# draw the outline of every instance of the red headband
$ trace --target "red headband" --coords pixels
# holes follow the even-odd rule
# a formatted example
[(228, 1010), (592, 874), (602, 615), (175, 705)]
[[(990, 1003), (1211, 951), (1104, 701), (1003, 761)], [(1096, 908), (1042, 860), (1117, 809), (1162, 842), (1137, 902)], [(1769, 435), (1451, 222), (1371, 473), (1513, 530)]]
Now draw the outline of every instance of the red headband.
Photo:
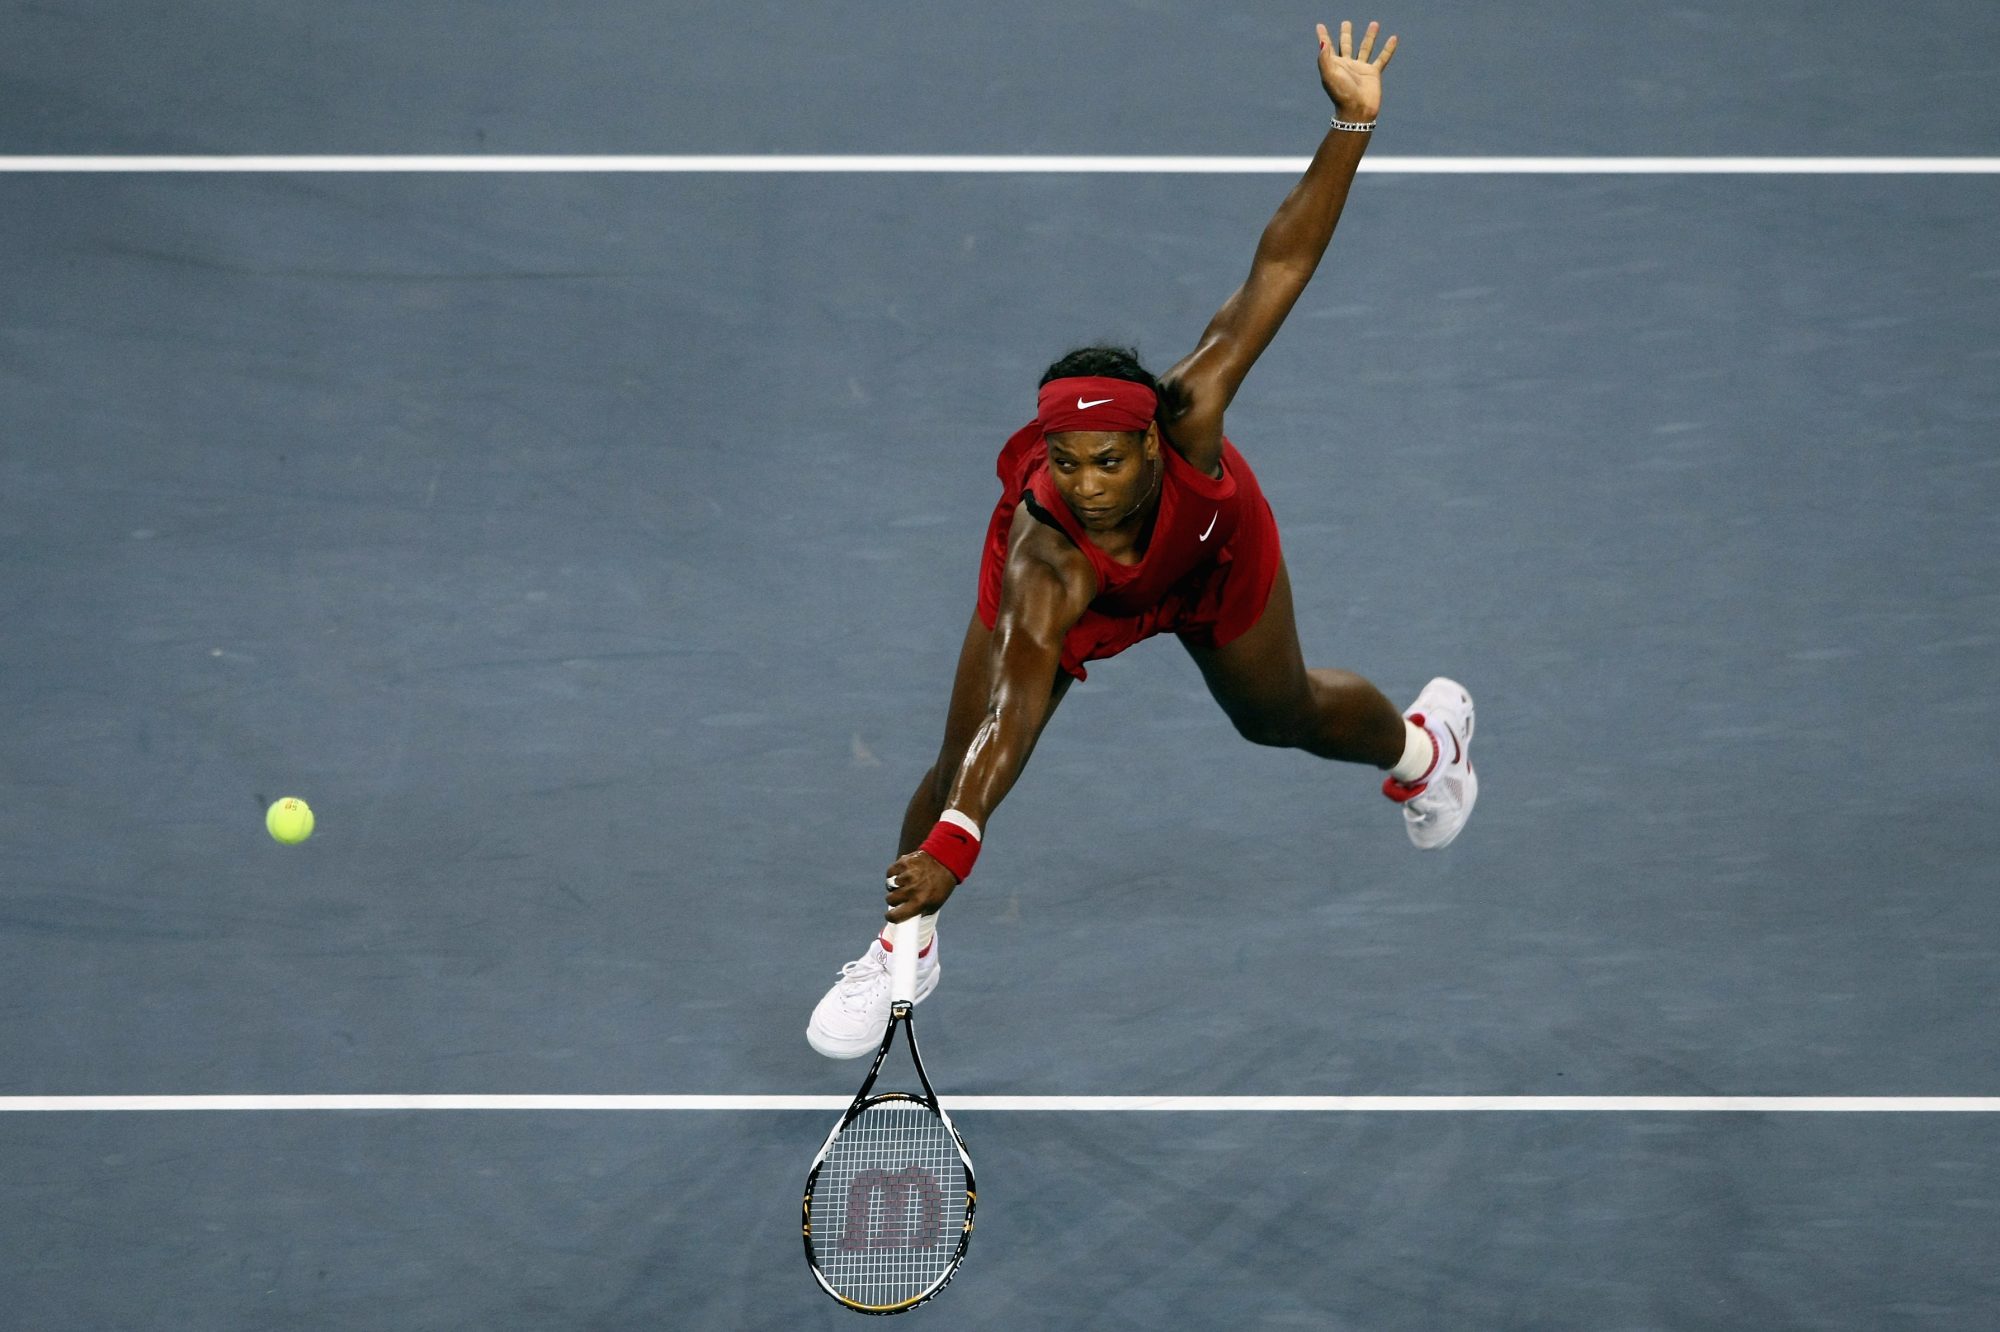
[(1092, 376), (1056, 379), (1041, 387), (1038, 396), (1038, 420), (1045, 434), (1072, 431), (1098, 431), (1121, 432), (1143, 431), (1154, 421), (1158, 396), (1144, 385), (1120, 379)]

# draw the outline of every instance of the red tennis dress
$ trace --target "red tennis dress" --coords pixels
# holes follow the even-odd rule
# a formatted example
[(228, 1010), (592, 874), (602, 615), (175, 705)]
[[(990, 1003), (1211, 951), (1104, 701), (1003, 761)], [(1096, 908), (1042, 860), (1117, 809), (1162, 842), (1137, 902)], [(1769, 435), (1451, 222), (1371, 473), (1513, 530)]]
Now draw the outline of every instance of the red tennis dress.
[(1062, 643), (1061, 668), (1079, 680), (1086, 678), (1085, 662), (1111, 657), (1147, 637), (1172, 632), (1193, 646), (1222, 647), (1254, 626), (1265, 607), (1281, 556), (1276, 522), (1248, 464), (1225, 438), (1220, 478), (1206, 477), (1163, 440), (1163, 469), (1158, 507), (1142, 558), (1134, 565), (1119, 564), (1094, 545), (1060, 494), (1049, 471), (1041, 426), (1033, 421), (1009, 439), (995, 466), (1004, 490), (990, 522), (980, 569), (978, 615), (989, 631), (996, 625), (1011, 526), (1017, 506), (1027, 504), (1033, 517), (1063, 532), (1092, 562), (1098, 593)]

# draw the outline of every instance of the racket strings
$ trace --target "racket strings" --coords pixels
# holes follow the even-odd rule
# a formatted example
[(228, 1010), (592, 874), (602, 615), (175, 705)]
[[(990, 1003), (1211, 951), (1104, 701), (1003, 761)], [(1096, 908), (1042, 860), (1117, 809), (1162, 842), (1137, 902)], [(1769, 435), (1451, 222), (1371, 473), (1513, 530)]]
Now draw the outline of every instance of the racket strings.
[(867, 1107), (837, 1136), (826, 1155), (814, 1186), (811, 1212), (812, 1240), (816, 1264), (829, 1286), (854, 1303), (880, 1308), (919, 1298), (945, 1276), (956, 1261), (966, 1213), (966, 1177), (951, 1131), (943, 1120), (922, 1103), (898, 1100)]

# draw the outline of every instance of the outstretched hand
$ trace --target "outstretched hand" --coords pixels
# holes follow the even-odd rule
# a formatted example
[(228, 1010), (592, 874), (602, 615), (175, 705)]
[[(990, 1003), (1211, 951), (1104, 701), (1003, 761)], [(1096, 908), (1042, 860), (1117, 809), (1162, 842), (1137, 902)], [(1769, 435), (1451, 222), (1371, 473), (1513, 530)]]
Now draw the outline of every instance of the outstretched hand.
[(1391, 35), (1374, 58), (1369, 58), (1380, 26), (1372, 21), (1368, 24), (1358, 51), (1353, 48), (1352, 22), (1342, 21), (1336, 48), (1325, 24), (1316, 25), (1319, 44), (1318, 67), (1323, 86), (1334, 103), (1339, 119), (1359, 122), (1376, 120), (1381, 103), (1381, 75), (1397, 47), (1397, 36)]

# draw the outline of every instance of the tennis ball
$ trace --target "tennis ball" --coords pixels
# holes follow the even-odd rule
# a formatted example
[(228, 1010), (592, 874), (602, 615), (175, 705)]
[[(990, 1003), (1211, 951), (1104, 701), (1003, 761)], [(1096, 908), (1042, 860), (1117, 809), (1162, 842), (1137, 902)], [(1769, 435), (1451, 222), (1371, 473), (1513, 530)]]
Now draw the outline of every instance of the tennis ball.
[(267, 812), (266, 823), (269, 833), (276, 841), (286, 844), (297, 844), (307, 839), (314, 830), (315, 822), (313, 812), (303, 800), (286, 796), (274, 802)]

